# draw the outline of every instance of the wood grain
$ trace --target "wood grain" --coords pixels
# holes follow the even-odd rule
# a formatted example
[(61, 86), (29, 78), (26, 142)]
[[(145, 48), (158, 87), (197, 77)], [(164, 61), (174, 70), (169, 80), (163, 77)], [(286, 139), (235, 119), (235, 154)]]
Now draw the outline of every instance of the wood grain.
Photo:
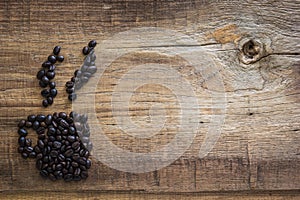
[[(298, 1), (264, 1), (254, 3), (250, 1), (147, 1), (76, 1), (69, 3), (59, 0), (49, 2), (25, 1), (0, 1), (0, 139), (0, 192), (29, 191), (40, 191), (79, 192), (77, 198), (85, 198), (79, 193), (84, 190), (104, 191), (185, 192), (243, 191), (253, 192), (263, 190), (300, 190), (300, 111), (299, 107), (300, 99), (299, 13), (300, 7)], [(52, 182), (41, 178), (34, 167), (34, 160), (23, 160), (17, 152), (17, 122), (28, 115), (36, 113), (52, 113), (56, 111), (71, 111), (72, 107), (64, 91), (64, 83), (70, 79), (75, 69), (79, 68), (84, 58), (81, 54), (81, 49), (91, 39), (95, 39), (100, 43), (111, 38), (114, 34), (142, 27), (154, 27), (172, 30), (192, 38), (198, 44), (186, 46), (176, 41), (173, 45), (187, 52), (191, 52), (198, 48), (204, 49), (218, 63), (227, 98), (225, 120), (220, 138), (206, 157), (198, 158), (198, 151), (211, 124), (210, 118), (214, 110), (204, 106), (201, 110), (201, 124), (190, 148), (178, 159), (171, 164), (157, 171), (139, 174), (123, 172), (106, 166), (94, 156), (89, 179), (80, 183)], [(167, 119), (165, 129), (150, 139), (138, 139), (127, 135), (119, 129), (112, 114), (111, 101), (115, 86), (126, 72), (139, 64), (152, 63), (168, 65), (188, 81), (201, 105), (209, 104), (208, 95), (212, 87), (209, 81), (200, 82), (203, 78), (190, 63), (179, 56), (163, 54), (158, 51), (168, 48), (162, 43), (144, 47), (149, 51), (137, 51), (125, 55), (115, 60), (104, 72), (97, 87), (96, 100), (97, 117), (104, 132), (115, 145), (132, 152), (151, 152), (159, 149), (170, 142), (177, 134), (176, 127), (180, 113), (178, 98), (169, 88), (155, 84), (145, 85), (134, 91), (130, 104), (131, 117), (137, 124), (145, 125), (152, 105), (159, 103), (165, 106)], [(58, 44), (63, 47), (62, 52), (66, 59), (57, 69), (56, 81), (59, 94), (53, 106), (42, 109), (40, 91), (35, 75), (41, 64), (51, 52), (53, 47)], [(244, 64), (239, 59), (243, 42), (252, 39), (258, 40), (264, 44), (265, 53), (260, 60), (251, 64)], [(112, 43), (112, 52), (118, 52), (131, 46), (136, 40), (127, 41), (129, 46), (117, 49), (119, 40)], [(102, 141), (95, 133), (93, 137), (95, 145)], [(134, 79), (126, 83), (128, 87), (135, 83)], [(140, 41), (141, 46), (149, 44), (145, 41)], [(138, 32), (130, 38), (139, 37)], [(148, 77), (138, 73), (137, 77)], [(122, 199), (132, 199), (125, 195)], [(127, 114), (122, 111), (120, 115)]]

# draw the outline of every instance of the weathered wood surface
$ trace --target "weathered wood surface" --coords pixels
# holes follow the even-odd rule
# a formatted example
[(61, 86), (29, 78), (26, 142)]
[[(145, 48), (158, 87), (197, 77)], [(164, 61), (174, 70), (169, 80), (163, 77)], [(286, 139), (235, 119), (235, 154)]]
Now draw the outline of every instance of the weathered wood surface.
[[(300, 185), (300, 91), (299, 20), (300, 4), (296, 1), (264, 1), (260, 2), (242, 1), (118, 1), (114, 2), (78, 1), (67, 3), (59, 0), (50, 2), (24, 1), (0, 1), (0, 8), (0, 136), (0, 191), (53, 191), (79, 191), (83, 190), (169, 192), (242, 191), (273, 190), (300, 190)], [(144, 27), (157, 27), (171, 30), (191, 38), (197, 42), (194, 46), (179, 42), (162, 44), (158, 43), (127, 54), (115, 60), (104, 72), (97, 87), (96, 110), (103, 132), (118, 146), (132, 152), (148, 152), (155, 151), (167, 144), (175, 137), (178, 120), (180, 113), (177, 96), (170, 89), (152, 83), (136, 89), (130, 103), (131, 118), (138, 124), (146, 125), (149, 108), (156, 103), (161, 103), (166, 106), (166, 129), (162, 130), (160, 135), (149, 139), (138, 139), (127, 136), (114, 125), (115, 119), (112, 114), (111, 101), (115, 86), (124, 74), (134, 66), (152, 63), (168, 65), (184, 77), (194, 91), (200, 106), (210, 102), (209, 95), (211, 87), (209, 81), (198, 84), (203, 78), (190, 63), (181, 57), (158, 52), (173, 44), (187, 52), (199, 48), (209, 53), (218, 64), (225, 88), (226, 104), (225, 122), (222, 128), (222, 133), (214, 147), (205, 158), (199, 158), (198, 153), (206, 132), (213, 122), (209, 118), (213, 113), (213, 108), (202, 106), (201, 111), (201, 123), (192, 145), (181, 157), (168, 166), (157, 171), (139, 174), (122, 172), (108, 167), (94, 157), (89, 179), (80, 183), (52, 182), (41, 178), (35, 169), (34, 160), (23, 160), (17, 152), (17, 122), (29, 114), (38, 113), (51, 113), (55, 111), (71, 111), (71, 106), (64, 91), (64, 84), (81, 64), (82, 60), (81, 49), (91, 38), (102, 42), (121, 32)], [(35, 78), (37, 70), (57, 43), (63, 47), (62, 54), (66, 56), (65, 62), (58, 67), (56, 79), (59, 93), (54, 105), (45, 109), (41, 107), (40, 89)], [(241, 46), (251, 38), (262, 43), (264, 50), (256, 62), (246, 64), (242, 63)], [(119, 41), (112, 42), (110, 51), (117, 52), (139, 42), (141, 46), (148, 45), (147, 41), (140, 41), (132, 35), (127, 47), (118, 48)], [(96, 134), (92, 135), (95, 145), (102, 140)], [(127, 81), (125, 89), (136, 82), (132, 79)], [(203, 60), (208, 62), (209, 58), (199, 55)], [(144, 74), (134, 74), (140, 78)], [(163, 37), (157, 41), (165, 42)], [(127, 114), (120, 110), (120, 115)], [(158, 80), (165, 79), (159, 76)]]

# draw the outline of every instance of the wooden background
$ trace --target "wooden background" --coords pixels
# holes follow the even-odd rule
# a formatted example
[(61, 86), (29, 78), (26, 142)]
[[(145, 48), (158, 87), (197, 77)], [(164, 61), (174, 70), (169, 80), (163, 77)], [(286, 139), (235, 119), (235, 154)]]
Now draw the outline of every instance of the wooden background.
[[(300, 6), (298, 1), (220, 1), (216, 0), (182, 1), (81, 1), (77, 0), (71, 3), (59, 0), (46, 2), (25, 0), (21, 1), (10, 1), (0, 0), (0, 171), (0, 198), (42, 198), (63, 196), (67, 198), (93, 198), (138, 199), (142, 198), (193, 199), (206, 194), (208, 199), (256, 198), (265, 199), (296, 199), (300, 186), (300, 93), (299, 18)], [(73, 71), (81, 66), (82, 60), (81, 50), (91, 38), (99, 42), (109, 39), (113, 34), (141, 27), (154, 27), (167, 28), (192, 37), (221, 63), (223, 80), (227, 97), (227, 107), (222, 134), (211, 152), (204, 158), (198, 158), (199, 147), (204, 138), (204, 134), (197, 134), (192, 145), (187, 152), (169, 166), (153, 172), (139, 174), (127, 173), (110, 168), (92, 156), (93, 165), (90, 171), (90, 176), (86, 181), (71, 183), (60, 181), (43, 180), (38, 174), (33, 160), (23, 160), (17, 152), (17, 122), (31, 113), (52, 113), (56, 111), (70, 111), (72, 107), (64, 91), (64, 83), (71, 78)], [(110, 101), (114, 85), (122, 75), (122, 71), (146, 59), (148, 63), (162, 63), (170, 65), (175, 69), (180, 65), (184, 69), (178, 72), (188, 79), (195, 90), (206, 88), (194, 82), (200, 78), (191, 66), (176, 57), (152, 53), (137, 52), (120, 58), (113, 63), (110, 70), (106, 71), (97, 88), (97, 115), (105, 132), (117, 146), (133, 152), (148, 152), (166, 144), (173, 138), (177, 131), (172, 129), (163, 133), (170, 136), (141, 141), (126, 137), (112, 125), (113, 117), (111, 113)], [(40, 89), (35, 76), (41, 64), (58, 44), (63, 47), (62, 52), (66, 59), (57, 69), (56, 81), (59, 94), (53, 105), (45, 109), (41, 107)], [(152, 85), (139, 89), (130, 103), (134, 106), (133, 119), (142, 124), (147, 116), (148, 102), (168, 104), (167, 115), (171, 118), (177, 116), (176, 97), (168, 90)], [(240, 47), (250, 39), (261, 42), (264, 49), (257, 61), (250, 64), (244, 64)], [(200, 126), (199, 133), (204, 133), (211, 123), (208, 119)], [(203, 117), (210, 115), (212, 110), (203, 111)], [(112, 45), (117, 47), (118, 41)], [(145, 93), (149, 98), (144, 99)], [(187, 49), (193, 46), (182, 47)]]

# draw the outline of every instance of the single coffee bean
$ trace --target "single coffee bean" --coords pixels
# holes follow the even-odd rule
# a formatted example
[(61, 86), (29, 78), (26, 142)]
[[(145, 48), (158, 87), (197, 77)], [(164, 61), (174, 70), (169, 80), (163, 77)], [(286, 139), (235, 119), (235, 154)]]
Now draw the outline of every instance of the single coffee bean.
[(46, 99), (42, 101), (42, 105), (45, 107), (47, 107), (49, 105), (47, 100)]
[(59, 123), (59, 125), (63, 127), (64, 128), (69, 128), (69, 124), (63, 119), (61, 119)]
[(47, 85), (48, 85), (49, 81), (48, 77), (47, 76), (43, 76), (41, 80), (41, 81)]
[(89, 79), (88, 77), (84, 76), (81, 77), (81, 82), (83, 83), (87, 83)]
[(45, 115), (39, 114), (36, 116), (36, 120), (39, 122), (41, 122), (45, 121), (46, 117)]
[(62, 62), (64, 61), (64, 56), (60, 55), (59, 55), (57, 56), (56, 57), (57, 61)]
[(69, 100), (72, 101), (76, 100), (77, 96), (77, 94), (75, 93), (71, 93), (73, 94), (69, 94), (68, 97)]
[(40, 148), (36, 145), (34, 148), (34, 152), (39, 153), (41, 152)]
[(62, 145), (61, 142), (55, 141), (53, 143), (53, 148), (56, 149), (60, 149)]
[(52, 105), (53, 103), (53, 97), (49, 97), (51, 96), (47, 97), (47, 101), (49, 105)]
[(74, 172), (74, 174), (75, 176), (79, 176), (81, 172), (80, 168), (76, 168)]
[(52, 79), (55, 77), (55, 72), (53, 71), (48, 71), (46, 74), (46, 75), (50, 81)]
[(88, 46), (84, 46), (86, 47), (83, 47), (82, 52), (84, 55), (88, 55), (90, 51), (89, 47)]
[(53, 50), (53, 54), (56, 55), (58, 55), (60, 53), (61, 47), (62, 46), (55, 46)]
[(42, 153), (38, 153), (36, 158), (37, 160), (41, 160), (43, 158), (43, 154)]
[(86, 72), (89, 67), (88, 65), (82, 65), (81, 70), (83, 73)]
[(35, 158), (37, 154), (35, 153), (37, 152), (31, 151), (33, 152), (29, 153), (29, 158)]
[(74, 73), (75, 78), (76, 77), (80, 77), (82, 75), (82, 71), (80, 70), (76, 70)]
[(29, 146), (27, 146), (24, 148), (24, 152), (28, 153), (29, 154), (33, 151), (33, 147)]
[(21, 147), (25, 147), (26, 138), (22, 136), (20, 137), (19, 138), (18, 142)]
[(73, 88), (74, 86), (74, 82), (70, 81), (66, 82), (65, 86), (68, 88)]
[(88, 176), (88, 172), (86, 171), (82, 171), (81, 173), (81, 177), (82, 179), (86, 179)]
[(41, 91), (41, 95), (44, 97), (48, 97), (50, 93), (48, 89), (44, 89)]
[(98, 44), (97, 43), (95, 40), (91, 40), (88, 44), (88, 46), (93, 48), (94, 47)]
[(36, 168), (39, 170), (43, 169), (42, 168), (43, 163), (42, 160), (37, 160), (36, 163)]
[[(58, 156), (58, 160), (62, 162), (63, 161), (65, 160), (65, 156), (63, 154), (59, 154)], [(63, 151), (62, 150), (62, 152), (63, 152)]]
[(19, 129), (20, 128), (23, 128), (25, 126), (26, 122), (26, 120), (22, 119), (24, 120), (20, 120), (18, 124)]
[(74, 136), (70, 135), (67, 137), (67, 140), (72, 143), (76, 140)]
[(71, 174), (67, 174), (64, 176), (64, 180), (67, 182), (74, 180), (73, 179), (73, 175)]
[(81, 156), (77, 153), (75, 153), (72, 155), (72, 159), (75, 161), (77, 161), (80, 157)]
[[(48, 137), (48, 140), (51, 142), (53, 142), (56, 140), (55, 136), (51, 135)], [(52, 143), (51, 144), (51, 145), (48, 143), (49, 146), (52, 146)]]
[(18, 134), (21, 136), (26, 137), (28, 133), (26, 129), (21, 128), (21, 129), (18, 130)]
[(56, 83), (54, 82), (49, 82), (49, 87), (52, 89), (56, 87)]
[(45, 128), (43, 127), (39, 127), (36, 131), (38, 135), (41, 135), (45, 133)]
[(48, 163), (49, 161), (49, 156), (45, 155), (44, 155), (43, 159), (43, 163)]
[(44, 75), (45, 77), (46, 71), (43, 69), (42, 69), (39, 71), (38, 72), (36, 76), (38, 80), (41, 80)]
[(38, 145), (42, 150), (45, 146), (45, 145), (43, 141), (42, 140), (38, 140)]
[(32, 140), (30, 138), (26, 138), (25, 145), (27, 146), (31, 146), (32, 144)]
[(27, 121), (32, 122), (34, 122), (36, 120), (36, 116), (34, 115), (30, 115), (27, 117)]
[(29, 157), (28, 153), (24, 152), (21, 154), (24, 159), (27, 159)]
[(48, 174), (47, 170), (42, 170), (41, 172), (40, 170), (40, 175), (43, 177), (47, 177), (49, 173)]
[(47, 83), (46, 83), (41, 80), (39, 82), (39, 86), (43, 88), (47, 87)]
[(49, 66), (49, 70), (47, 71), (53, 71), (57, 68), (56, 67), (54, 64)]
[(53, 149), (50, 153), (50, 156), (56, 158), (58, 155), (59, 154), (58, 151), (54, 150)]
[(65, 119), (67, 118), (67, 114), (64, 112), (60, 112), (59, 115), (60, 118)]
[(70, 94), (74, 93), (75, 89), (73, 88), (66, 88), (66, 92), (69, 94)]
[(53, 127), (49, 127), (51, 128), (48, 128), (47, 134), (48, 136), (52, 136), (55, 135), (56, 131), (57, 130)]
[(42, 65), (43, 68), (48, 68), (52, 65), (50, 61), (45, 61)]
[(86, 164), (86, 158), (82, 157), (81, 157), (78, 159), (78, 163), (85, 166)]
[(64, 154), (65, 157), (71, 157), (73, 153), (73, 151), (74, 150), (71, 149), (67, 150)]
[(35, 131), (36, 130), (40, 127), (40, 123), (38, 121), (34, 121), (32, 127)]
[(46, 124), (49, 125), (52, 123), (52, 115), (47, 115), (45, 121)]
[(83, 76), (88, 78), (88, 79), (93, 75), (89, 72), (87, 71), (83, 73)]
[(52, 55), (48, 56), (48, 61), (52, 64), (54, 64), (56, 61), (56, 57), (57, 56)]
[(52, 97), (56, 97), (57, 93), (57, 91), (54, 87), (53, 89), (50, 89), (50, 94), (48, 94)]
[(72, 126), (69, 128), (69, 132), (68, 130), (69, 134), (71, 134), (72, 135), (76, 133), (76, 129)]
[(24, 147), (18, 147), (18, 153), (22, 153), (24, 151)]

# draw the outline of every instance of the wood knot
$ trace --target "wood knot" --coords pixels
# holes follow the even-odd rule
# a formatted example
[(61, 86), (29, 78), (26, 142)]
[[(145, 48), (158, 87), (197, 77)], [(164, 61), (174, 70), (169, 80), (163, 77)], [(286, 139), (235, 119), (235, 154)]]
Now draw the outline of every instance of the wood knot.
[(242, 40), (241, 41), (239, 47), (240, 52), (239, 54), (239, 58), (242, 63), (246, 64), (250, 64), (255, 62), (259, 60), (264, 56), (265, 56), (265, 50), (264, 46), (260, 41), (253, 39), (246, 38)]

